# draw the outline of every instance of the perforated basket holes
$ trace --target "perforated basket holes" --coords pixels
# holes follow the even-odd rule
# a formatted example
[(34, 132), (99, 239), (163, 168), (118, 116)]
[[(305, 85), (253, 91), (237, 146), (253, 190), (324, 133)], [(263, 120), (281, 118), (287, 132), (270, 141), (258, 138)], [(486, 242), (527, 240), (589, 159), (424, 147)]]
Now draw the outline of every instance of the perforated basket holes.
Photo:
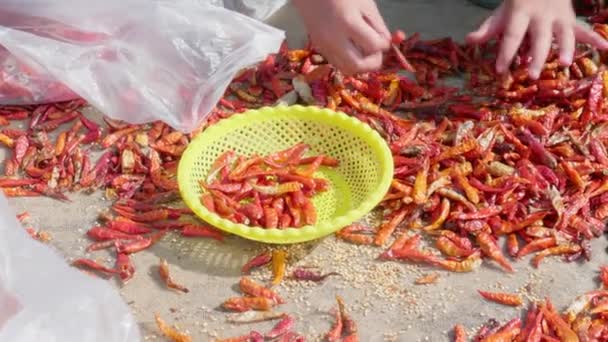
[(218, 156), (228, 150), (234, 150), (237, 154), (249, 156), (254, 154), (265, 155), (287, 148), (301, 142), (311, 145), (310, 155), (324, 154), (338, 159), (341, 164), (336, 170), (322, 169), (318, 176), (326, 178), (333, 184), (328, 192), (315, 196), (314, 203), (317, 209), (319, 223), (359, 206), (378, 185), (380, 180), (379, 159), (365, 142), (349, 132), (325, 122), (307, 121), (293, 117), (266, 117), (265, 120), (247, 121), (242, 126), (217, 136), (214, 140), (203, 147), (198, 153), (191, 174), (190, 183), (200, 195), (198, 180), (206, 177), (209, 169)]

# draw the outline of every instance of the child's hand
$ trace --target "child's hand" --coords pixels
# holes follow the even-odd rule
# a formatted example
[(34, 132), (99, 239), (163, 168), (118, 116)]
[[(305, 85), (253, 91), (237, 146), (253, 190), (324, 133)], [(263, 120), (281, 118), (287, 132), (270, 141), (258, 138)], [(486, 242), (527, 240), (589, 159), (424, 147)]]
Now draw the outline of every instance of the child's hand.
[(507, 71), (524, 37), (528, 33), (531, 40), (531, 48), (530, 52), (532, 59), (529, 69), (530, 78), (538, 78), (551, 48), (553, 37), (556, 38), (560, 51), (560, 63), (566, 67), (572, 63), (576, 41), (589, 44), (601, 49), (608, 49), (608, 42), (590, 29), (577, 22), (571, 0), (504, 0), (500, 7), (481, 25), (477, 31), (470, 33), (467, 37), (468, 42), (476, 44), (483, 43), (502, 34), (502, 40), (496, 63), (497, 72), (502, 73)]
[(348, 74), (370, 71), (378, 69), (382, 66), (383, 52), (389, 48), (391, 36), (373, 0), (293, 0), (294, 4), (298, 10), (304, 22), (314, 44), (329, 61), (342, 71)]

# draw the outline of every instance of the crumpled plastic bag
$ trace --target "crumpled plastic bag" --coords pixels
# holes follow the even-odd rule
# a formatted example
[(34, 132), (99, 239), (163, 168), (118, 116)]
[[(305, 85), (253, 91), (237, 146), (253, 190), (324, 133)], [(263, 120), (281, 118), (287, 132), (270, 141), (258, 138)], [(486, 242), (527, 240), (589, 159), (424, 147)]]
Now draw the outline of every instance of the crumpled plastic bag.
[(140, 340), (138, 327), (127, 306), (113, 287), (107, 282), (84, 273), (67, 265), (64, 259), (48, 247), (32, 239), (19, 224), (5, 197), (0, 194), (0, 341), (22, 342), (128, 342)]
[[(283, 32), (245, 15), (211, 4), (217, 0), (114, 0), (94, 1), (72, 0), (5, 0), (0, 3), (0, 45), (7, 50), (0, 52), (0, 104), (32, 104), (67, 100), (79, 95), (110, 117), (134, 123), (143, 123), (160, 120), (185, 133), (194, 130), (220, 99), (229, 83), (239, 70), (263, 60), (269, 53), (276, 52), (284, 39)], [(273, 0), (234, 0), (233, 5), (241, 1), (249, 2), (253, 9), (258, 8), (257, 16), (264, 17), (276, 9)]]

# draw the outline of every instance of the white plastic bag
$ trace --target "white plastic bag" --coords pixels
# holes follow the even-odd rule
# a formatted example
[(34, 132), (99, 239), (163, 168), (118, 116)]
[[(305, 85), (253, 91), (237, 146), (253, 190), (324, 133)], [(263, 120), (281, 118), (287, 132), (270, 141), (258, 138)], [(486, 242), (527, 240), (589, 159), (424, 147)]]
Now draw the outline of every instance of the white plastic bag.
[[(113, 0), (95, 1), (73, 0), (5, 0), (0, 3), (0, 43), (10, 54), (0, 52), (0, 104), (28, 104), (62, 100), (73, 97), (71, 90), (111, 117), (137, 123), (161, 120), (179, 130), (190, 131), (197, 127), (223, 94), (230, 81), (239, 70), (263, 59), (270, 53), (277, 51), (284, 38), (283, 32), (246, 16), (211, 4), (211, 0)], [(13, 87), (17, 97), (4, 91), (7, 83)]]
[(120, 342), (140, 341), (140, 337), (137, 325), (117, 291), (108, 283), (88, 275), (67, 265), (63, 259), (48, 247), (32, 239), (19, 224), (5, 197), (0, 194), (0, 341), (21, 342)]

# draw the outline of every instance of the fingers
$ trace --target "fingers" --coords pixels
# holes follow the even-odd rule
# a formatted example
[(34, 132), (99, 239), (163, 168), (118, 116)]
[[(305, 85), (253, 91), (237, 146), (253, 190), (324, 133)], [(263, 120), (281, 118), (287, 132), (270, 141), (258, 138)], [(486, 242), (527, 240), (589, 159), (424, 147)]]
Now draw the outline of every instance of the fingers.
[(578, 22), (574, 28), (574, 33), (577, 41), (588, 44), (597, 48), (602, 49), (608, 49), (608, 42), (601, 36), (590, 29), (586, 27), (579, 23)]
[(332, 64), (345, 73), (353, 73), (371, 71), (381, 68), (383, 60), (383, 51), (388, 50), (390, 45), (391, 36), (373, 0), (346, 1), (338, 0), (294, 0), (294, 4), (305, 24), (308, 32), (315, 45), (328, 60)]
[(575, 35), (570, 24), (562, 22), (555, 23), (555, 29), (554, 29), (556, 38), (559, 44), (559, 49), (560, 53), (559, 58), (561, 66), (568, 66), (572, 64), (574, 54), (575, 50)]
[(532, 44), (531, 51), (532, 61), (529, 67), (529, 76), (533, 79), (537, 79), (541, 72), (544, 64), (548, 56), (551, 47), (553, 36), (551, 22), (540, 20), (534, 20), (530, 26), (530, 33), (532, 40)]
[(476, 31), (469, 33), (466, 37), (467, 43), (472, 44), (483, 44), (496, 37), (500, 32), (501, 27), (500, 22), (500, 17), (495, 14), (487, 18), (483, 22)]
[(386, 38), (366, 22), (363, 17), (358, 17), (349, 24), (349, 35), (357, 47), (359, 47), (364, 55), (372, 55), (388, 49), (390, 45), (390, 35)]
[(354, 43), (349, 41), (343, 46), (341, 62), (342, 66), (340, 68), (345, 74), (353, 74), (361, 72), (367, 72), (377, 70), (382, 67), (383, 59), (383, 55), (381, 51), (368, 55), (364, 56)]
[(347, 25), (349, 38), (342, 43), (340, 49), (334, 49), (335, 53), (338, 57), (339, 67), (344, 73), (349, 74), (372, 71), (376, 70), (382, 67), (383, 59), (383, 52), (390, 48), (391, 35), (377, 7), (373, 6), (370, 8), (366, 9), (365, 13), (352, 17)]
[(367, 72), (377, 70), (382, 67), (383, 59), (383, 55), (381, 51), (367, 56), (363, 55), (360, 49), (351, 41), (347, 38), (345, 38), (338, 42), (332, 42), (330, 49), (321, 49), (321, 52), (328, 57), (328, 61), (343, 73), (347, 75), (351, 75), (362, 72)]
[(509, 67), (527, 31), (530, 19), (527, 15), (523, 15), (515, 12), (508, 22), (504, 33), (496, 64), (496, 69), (498, 73), (504, 73)]
[(391, 34), (384, 20), (377, 7), (377, 6), (372, 7), (374, 8), (369, 9), (369, 13), (362, 13), (362, 17), (366, 22), (369, 25), (381, 36), (388, 41), (391, 39)]
[(526, 34), (529, 33), (531, 41), (529, 72), (531, 78), (538, 78), (551, 49), (554, 36), (559, 46), (559, 62), (564, 66), (570, 65), (573, 60), (577, 42), (588, 44), (599, 49), (608, 50), (608, 41), (591, 29), (576, 21), (575, 14), (570, 1), (539, 0), (535, 1), (504, 1), (495, 13), (484, 21), (476, 31), (470, 33), (467, 37), (467, 43), (482, 44), (502, 34), (500, 49), (496, 59), (496, 71), (501, 74), (508, 70)]

